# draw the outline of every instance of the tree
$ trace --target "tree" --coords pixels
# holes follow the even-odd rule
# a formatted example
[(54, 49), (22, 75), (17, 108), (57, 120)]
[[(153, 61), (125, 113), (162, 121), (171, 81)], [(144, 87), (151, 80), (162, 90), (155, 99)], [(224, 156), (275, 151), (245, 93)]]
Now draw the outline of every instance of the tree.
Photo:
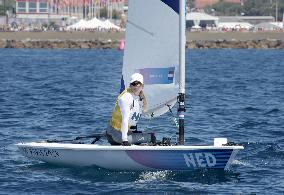
[(282, 16), (284, 9), (284, 2), (279, 0), (269, 0), (271, 1), (265, 0), (244, 0), (244, 11), (245, 15), (251, 16), (255, 15), (256, 16), (272, 16), (276, 17), (276, 1), (278, 4), (278, 16), (277, 20), (282, 20)]
[(112, 18), (115, 19), (120, 19), (121, 12), (118, 11), (114, 9), (112, 12)]
[(224, 16), (229, 16), (240, 15), (242, 8), (240, 4), (231, 3), (227, 2), (220, 1), (220, 2), (215, 4), (211, 6), (207, 6), (205, 9), (207, 13), (211, 13), (211, 15), (214, 11), (215, 15)]
[(195, 7), (195, 0), (188, 0), (187, 2), (187, 6), (191, 9)]
[(102, 8), (100, 10), (100, 18), (107, 18), (108, 14), (108, 11), (106, 7)]
[(207, 6), (204, 10), (208, 13), (212, 13), (214, 11), (216, 15), (223, 16), (245, 15), (248, 16), (272, 16), (276, 17), (276, 1), (278, 5), (278, 15), (277, 21), (282, 20), (282, 18), (284, 11), (284, 1), (282, 0), (243, 0), (243, 6), (240, 4), (229, 3), (221, 0), (219, 2), (211, 6)]
[(15, 9), (16, 3), (16, 1), (14, 0), (2, 0), (2, 4), (0, 6), (0, 15), (5, 15), (7, 10), (11, 11), (14, 7)]

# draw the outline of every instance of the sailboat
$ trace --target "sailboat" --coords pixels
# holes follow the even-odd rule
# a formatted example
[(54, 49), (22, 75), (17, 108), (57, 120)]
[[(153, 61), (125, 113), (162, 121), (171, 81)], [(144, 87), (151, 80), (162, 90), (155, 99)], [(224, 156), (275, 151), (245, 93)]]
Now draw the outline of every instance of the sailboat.
[[(72, 142), (66, 142), (55, 140), (16, 144), (22, 154), (27, 157), (45, 162), (62, 165), (87, 166), (95, 166), (106, 169), (130, 171), (145, 170), (153, 171), (158, 170), (178, 170), (187, 171), (195, 169), (229, 169), (238, 151), (244, 149), (243, 146), (233, 145), (228, 143), (226, 138), (214, 138), (214, 144), (207, 146), (194, 146), (186, 145), (184, 141), (185, 85), (185, 0), (130, 0), (126, 33), (126, 43), (124, 53), (121, 83), (121, 90), (128, 86), (130, 81), (130, 75), (136, 72), (141, 73), (144, 77), (144, 81), (145, 85), (144, 92), (147, 98), (149, 108), (143, 117), (150, 118), (154, 118), (167, 112), (177, 103), (178, 110), (177, 114), (178, 138), (176, 143), (162, 142), (162, 144), (148, 145), (116, 146), (95, 144), (98, 142), (80, 144)], [(96, 140), (100, 138), (95, 136)]]

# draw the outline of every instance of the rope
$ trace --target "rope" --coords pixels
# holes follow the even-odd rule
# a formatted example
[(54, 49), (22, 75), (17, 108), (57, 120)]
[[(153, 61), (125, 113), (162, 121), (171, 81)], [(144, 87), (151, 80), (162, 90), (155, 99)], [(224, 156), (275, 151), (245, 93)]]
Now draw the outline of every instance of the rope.
[(177, 119), (173, 113), (171, 107), (171, 105), (167, 105), (171, 114), (172, 114), (172, 118), (171, 118), (175, 125), (178, 130), (179, 128), (179, 124)]

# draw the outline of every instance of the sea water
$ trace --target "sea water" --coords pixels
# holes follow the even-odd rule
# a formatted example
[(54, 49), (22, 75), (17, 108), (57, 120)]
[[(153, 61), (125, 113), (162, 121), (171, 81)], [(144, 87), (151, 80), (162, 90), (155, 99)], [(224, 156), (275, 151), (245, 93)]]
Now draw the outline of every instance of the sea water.
[[(204, 145), (213, 144), (213, 137), (226, 137), (230, 140), (243, 145), (245, 149), (239, 152), (230, 172), (209, 170), (185, 172), (164, 171), (152, 172), (116, 172), (99, 169), (93, 167), (81, 168), (56, 166), (29, 159), (21, 155), (14, 144), (21, 142), (44, 140), (49, 138), (66, 139), (71, 139), (75, 137), (103, 131), (107, 124), (120, 88), (120, 83), (123, 52), (115, 50), (66, 50), (0, 49), (0, 194), (86, 194), (109, 193), (122, 194), (126, 193), (135, 194), (158, 194), (162, 193), (171, 194), (212, 194), (238, 194), (242, 193), (279, 194), (284, 194), (284, 64), (283, 60), (284, 50), (223, 49), (191, 50), (186, 50), (186, 103), (187, 111), (185, 117), (186, 145)], [(172, 120), (172, 115), (169, 113), (152, 121), (142, 120), (140, 124), (141, 129), (156, 132), (158, 138), (171, 137), (174, 141), (176, 128)]]

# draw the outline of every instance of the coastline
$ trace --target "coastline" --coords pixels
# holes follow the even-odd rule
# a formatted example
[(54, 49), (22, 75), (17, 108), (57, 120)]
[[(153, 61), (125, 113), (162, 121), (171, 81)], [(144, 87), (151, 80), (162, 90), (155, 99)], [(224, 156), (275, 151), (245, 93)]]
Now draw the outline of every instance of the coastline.
[[(61, 49), (70, 48), (77, 49), (81, 48), (88, 49), (105, 49), (118, 48), (121, 39), (124, 38), (124, 32), (0, 32), (0, 48), (55, 48)], [(221, 32), (186, 32), (187, 40), (186, 47), (189, 48), (239, 48), (278, 49), (284, 49), (284, 31), (274, 32)]]

